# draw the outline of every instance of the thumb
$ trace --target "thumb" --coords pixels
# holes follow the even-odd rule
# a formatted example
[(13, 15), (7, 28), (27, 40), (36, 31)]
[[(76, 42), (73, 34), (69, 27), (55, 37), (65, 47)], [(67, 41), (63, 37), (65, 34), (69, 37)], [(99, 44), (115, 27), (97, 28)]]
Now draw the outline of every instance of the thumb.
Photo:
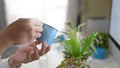
[(18, 50), (22, 52), (30, 51), (34, 48), (32, 47), (38, 46), (36, 45), (41, 43), (37, 41), (32, 41), (34, 42), (30, 42), (26, 44), (25, 44), (22, 46), (20, 46), (22, 47)]
[(33, 48), (28, 46), (22, 46), (19, 50), (19, 52), (27, 52), (33, 50)]
[(39, 41), (35, 41), (31, 43), (30, 42), (30, 46), (36, 46), (41, 43)]
[(39, 41), (35, 41), (36, 44), (40, 44), (40, 42)]

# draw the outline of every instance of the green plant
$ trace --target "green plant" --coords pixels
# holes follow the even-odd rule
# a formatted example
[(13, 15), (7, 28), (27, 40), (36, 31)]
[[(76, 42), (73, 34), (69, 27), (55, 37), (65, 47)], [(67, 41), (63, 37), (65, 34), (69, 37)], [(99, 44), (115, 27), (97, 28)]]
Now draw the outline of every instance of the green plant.
[(107, 49), (108, 47), (108, 34), (106, 33), (100, 33), (96, 36), (96, 40), (94, 40), (94, 45), (97, 47), (99, 47)]
[[(70, 22), (69, 22), (65, 24), (69, 27), (68, 28), (67, 32), (63, 32), (65, 35), (66, 33), (68, 37), (69, 35), (69, 39), (65, 40), (66, 41), (61, 41), (62, 45), (63, 45), (65, 50), (64, 51), (63, 53), (65, 54), (65, 59), (66, 57), (65, 61), (62, 62), (61, 65), (60, 65), (56, 68), (72, 68), (70, 67), (68, 67), (71, 63), (67, 61), (68, 58), (70, 62), (70, 59), (74, 57), (75, 58), (80, 58), (78, 59), (73, 59), (76, 61), (74, 62), (79, 62), (79, 66), (80, 65), (82, 64), (80, 63), (86, 60), (87, 60), (88, 57), (92, 55), (92, 54), (95, 50), (95, 48), (93, 44), (94, 39), (95, 39), (98, 34), (99, 33), (95, 32), (86, 37), (85, 38), (83, 34), (80, 30), (80, 29), (84, 24), (79, 25), (77, 28), (74, 28), (71, 24)], [(77, 68), (79, 67), (71, 67), (73, 68)], [(66, 65), (63, 64), (67, 63), (66, 64)], [(80, 67), (83, 68), (85, 67)], [(73, 61), (72, 59), (71, 61)]]

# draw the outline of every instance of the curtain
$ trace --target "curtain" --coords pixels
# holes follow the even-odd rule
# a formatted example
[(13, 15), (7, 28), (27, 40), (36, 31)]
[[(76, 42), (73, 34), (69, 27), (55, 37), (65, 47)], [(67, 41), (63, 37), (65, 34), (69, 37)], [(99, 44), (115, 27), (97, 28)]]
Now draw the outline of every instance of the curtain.
[(6, 6), (7, 16), (7, 20), (8, 24), (9, 24), (15, 20), (22, 17), (23, 19), (23, 17), (26, 18), (30, 18), (28, 17), (33, 18), (37, 18), (41, 20), (43, 22), (50, 25), (59, 30), (62, 30), (64, 28), (64, 24), (66, 21), (66, 17), (67, 5), (67, 1), (69, 0), (5, 0)]
[(68, 4), (67, 15), (67, 21), (68, 21), (72, 22), (74, 26), (77, 26), (80, 22), (80, 13), (83, 8), (83, 4), (81, 0), (68, 0)]
[[(67, 21), (65, 20), (70, 21), (75, 25), (73, 26), (75, 26), (79, 24), (80, 22), (80, 12), (82, 5), (82, 1), (80, 0), (5, 0), (6, 6), (7, 16), (7, 20), (8, 24), (15, 20), (16, 19), (20, 18), (21, 17), (29, 17), (38, 18), (43, 21), (43, 22), (48, 24), (58, 29), (59, 30), (63, 30), (64, 28), (64, 23)], [(56, 26), (56, 25), (60, 25), (61, 26)]]

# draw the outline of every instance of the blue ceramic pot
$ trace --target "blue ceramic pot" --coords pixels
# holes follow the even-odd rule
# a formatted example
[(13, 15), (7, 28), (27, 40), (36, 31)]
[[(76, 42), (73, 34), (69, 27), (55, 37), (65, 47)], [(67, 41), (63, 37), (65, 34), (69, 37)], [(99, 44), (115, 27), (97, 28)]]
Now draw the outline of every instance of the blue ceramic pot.
[(104, 48), (96, 47), (96, 52), (93, 53), (93, 57), (97, 59), (105, 59), (106, 57), (107, 50)]

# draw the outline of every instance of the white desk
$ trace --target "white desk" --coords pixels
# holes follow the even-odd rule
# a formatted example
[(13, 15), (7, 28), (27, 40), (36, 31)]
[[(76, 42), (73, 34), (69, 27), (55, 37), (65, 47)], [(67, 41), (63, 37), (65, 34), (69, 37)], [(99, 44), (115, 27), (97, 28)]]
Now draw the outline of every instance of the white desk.
[(103, 60), (95, 59), (93, 58), (91, 62), (90, 63), (91, 68), (120, 68), (118, 65), (118, 62), (117, 64), (113, 56), (111, 55), (109, 55), (108, 58), (107, 58)]
[[(42, 57), (38, 60), (30, 63), (29, 64), (25, 64), (20, 68), (56, 68), (56, 66), (58, 66), (64, 58), (63, 59), (63, 55), (61, 51), (61, 50), (58, 49), (59, 45), (60, 44), (56, 44), (52, 45), (52, 48), (50, 52), (46, 55)], [(90, 62), (90, 64), (91, 68), (116, 68), (120, 68), (120, 67), (118, 67), (118, 66), (113, 57), (113, 56), (110, 55), (109, 57), (104, 60), (91, 59), (93, 60)]]

